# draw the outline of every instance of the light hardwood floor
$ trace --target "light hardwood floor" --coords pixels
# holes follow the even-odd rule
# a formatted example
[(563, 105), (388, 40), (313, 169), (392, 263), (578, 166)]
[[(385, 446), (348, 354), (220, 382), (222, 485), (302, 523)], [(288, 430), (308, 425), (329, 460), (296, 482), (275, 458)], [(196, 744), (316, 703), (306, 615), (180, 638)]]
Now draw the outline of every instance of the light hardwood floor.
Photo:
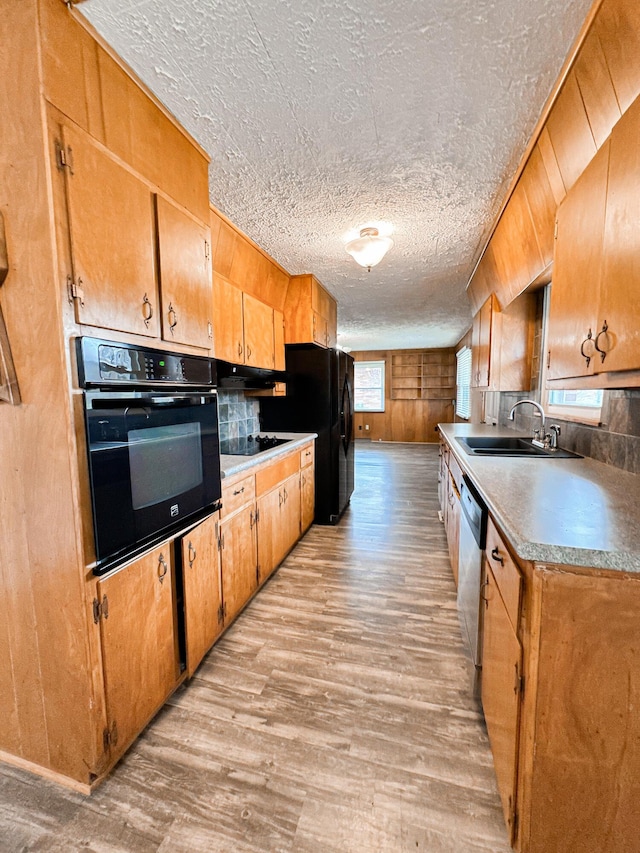
[(226, 853), (296, 851), (302, 853), (509, 852), (485, 728), (470, 690), (470, 677), (459, 634), (454, 589), (443, 528), (437, 518), (437, 446), (356, 443), (356, 490), (342, 522), (336, 527), (313, 527), (262, 591), (205, 659), (191, 682), (177, 692), (96, 793), (88, 799), (14, 769), (0, 765), (0, 850), (114, 853)]

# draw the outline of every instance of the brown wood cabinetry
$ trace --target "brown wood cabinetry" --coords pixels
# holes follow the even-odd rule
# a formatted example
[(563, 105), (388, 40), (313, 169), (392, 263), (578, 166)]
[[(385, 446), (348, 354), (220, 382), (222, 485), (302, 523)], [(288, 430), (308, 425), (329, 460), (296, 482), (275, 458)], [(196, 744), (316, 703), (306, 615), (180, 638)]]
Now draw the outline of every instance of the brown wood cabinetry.
[(450, 350), (416, 350), (393, 353), (391, 359), (390, 394), (392, 400), (408, 399), (441, 400), (452, 400), (455, 396), (455, 360)]
[(619, 384), (637, 385), (640, 380), (635, 376), (622, 376), (616, 379), (611, 373), (640, 370), (640, 312), (636, 293), (640, 282), (640, 242), (636, 228), (640, 209), (640, 160), (635, 143), (640, 129), (640, 97), (630, 107), (568, 194), (558, 211), (555, 267), (550, 306), (548, 360), (549, 378), (555, 380), (600, 375), (603, 387)]
[[(508, 540), (491, 516), (488, 522), (481, 595), (483, 605), (482, 704), (494, 760), (498, 788), (511, 841), (518, 853), (541, 853), (588, 850), (621, 853), (634, 849), (640, 828), (640, 808), (637, 802), (637, 780), (640, 773), (640, 721), (635, 709), (640, 701), (640, 627), (637, 616), (640, 605), (640, 580), (636, 574), (563, 565), (526, 562), (515, 558)], [(451, 468), (454, 454), (445, 439), (440, 466)]]
[(458, 580), (459, 547), (460, 529), (460, 490), (462, 479), (462, 470), (451, 453), (446, 442), (440, 442), (440, 464), (438, 478), (439, 501), (448, 544), (450, 560), (454, 581), (457, 588)]
[(222, 594), (219, 541), (219, 514), (215, 513), (189, 532), (181, 539), (186, 645), (187, 675), (191, 677), (204, 656), (211, 647), (223, 629)]
[(174, 578), (171, 543), (166, 543), (97, 583), (104, 680), (108, 720), (107, 729), (111, 763), (122, 754), (175, 688), (179, 675), (175, 623)]
[(336, 345), (337, 325), (337, 303), (312, 274), (304, 274), (290, 277), (284, 309), (285, 319), (285, 343), (315, 343), (324, 347), (332, 347)]
[(168, 341), (210, 349), (213, 344), (211, 264), (211, 240), (209, 230), (164, 198), (156, 195), (156, 215), (157, 219), (159, 276), (162, 308), (162, 337)]
[(230, 517), (224, 519), (220, 524), (221, 565), (224, 617), (225, 627), (229, 625), (255, 592), (258, 586), (257, 573), (257, 554), (256, 513), (255, 504), (251, 503), (243, 507)]
[(113, 158), (111, 154), (86, 134), (70, 126), (59, 129), (52, 142), (56, 169), (63, 172), (66, 191), (72, 268), (69, 283), (76, 287), (74, 303), (77, 323), (154, 337), (160, 336), (160, 317), (154, 253), (153, 199), (148, 186)]
[[(269, 477), (258, 488), (258, 497), (257, 501), (259, 522), (258, 537), (258, 570), (260, 583), (267, 579), (284, 558), (301, 535), (301, 511), (299, 457), (296, 453), (282, 461), (278, 467), (272, 466), (272, 470), (265, 472)], [(276, 487), (272, 487), (272, 480), (281, 480)]]
[(502, 312), (494, 294), (488, 298), (474, 318), (472, 333), (472, 386), (490, 390), (515, 391), (530, 389), (535, 313), (535, 296), (531, 293), (525, 293), (515, 300)]
[(487, 535), (485, 574), (481, 597), (484, 603), (482, 669), (482, 704), (493, 754), (497, 780), (506, 824), (510, 832), (510, 840), (514, 841), (519, 723), (523, 674), (522, 647), (517, 634), (520, 622), (520, 597), (522, 582), (521, 575), (493, 523), (489, 520)]
[(267, 304), (242, 291), (221, 275), (214, 273), (213, 282), (215, 351), (217, 358), (234, 363), (272, 369), (284, 363), (284, 345), (280, 331), (276, 334), (277, 314), (282, 317), (281, 312), (277, 312)]

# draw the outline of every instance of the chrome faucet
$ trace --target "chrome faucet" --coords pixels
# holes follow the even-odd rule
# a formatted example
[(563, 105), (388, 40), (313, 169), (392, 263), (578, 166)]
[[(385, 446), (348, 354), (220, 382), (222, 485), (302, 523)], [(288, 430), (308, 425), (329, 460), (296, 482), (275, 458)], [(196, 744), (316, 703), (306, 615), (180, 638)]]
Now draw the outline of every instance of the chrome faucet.
[(545, 431), (545, 413), (543, 407), (537, 402), (533, 400), (525, 399), (515, 403), (510, 412), (508, 418), (510, 420), (514, 420), (514, 413), (517, 407), (526, 403), (530, 404), (536, 408), (539, 412), (541, 421), (539, 430), (535, 429), (533, 439), (544, 442), (546, 438)]

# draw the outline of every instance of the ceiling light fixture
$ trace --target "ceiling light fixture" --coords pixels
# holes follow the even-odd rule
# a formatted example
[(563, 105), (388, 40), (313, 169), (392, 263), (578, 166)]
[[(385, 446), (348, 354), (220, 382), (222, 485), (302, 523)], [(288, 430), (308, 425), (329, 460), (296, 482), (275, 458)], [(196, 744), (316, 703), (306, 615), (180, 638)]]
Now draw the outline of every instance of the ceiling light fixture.
[(386, 253), (393, 245), (393, 241), (388, 237), (381, 237), (377, 228), (371, 227), (367, 227), (360, 230), (360, 236), (345, 245), (346, 250), (354, 259), (357, 263), (366, 268), (370, 272), (372, 267), (378, 264), (383, 258)]

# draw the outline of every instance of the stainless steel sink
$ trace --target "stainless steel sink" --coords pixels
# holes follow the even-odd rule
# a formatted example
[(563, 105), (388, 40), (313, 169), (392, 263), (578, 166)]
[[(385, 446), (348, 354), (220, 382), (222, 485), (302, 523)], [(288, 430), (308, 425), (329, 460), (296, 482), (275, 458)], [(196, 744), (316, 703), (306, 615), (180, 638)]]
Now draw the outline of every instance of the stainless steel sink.
[(456, 437), (456, 440), (468, 454), (486, 456), (503, 456), (537, 458), (582, 458), (580, 454), (560, 448), (554, 449), (547, 449), (536, 446), (531, 439), (516, 437), (466, 436), (468, 437)]

